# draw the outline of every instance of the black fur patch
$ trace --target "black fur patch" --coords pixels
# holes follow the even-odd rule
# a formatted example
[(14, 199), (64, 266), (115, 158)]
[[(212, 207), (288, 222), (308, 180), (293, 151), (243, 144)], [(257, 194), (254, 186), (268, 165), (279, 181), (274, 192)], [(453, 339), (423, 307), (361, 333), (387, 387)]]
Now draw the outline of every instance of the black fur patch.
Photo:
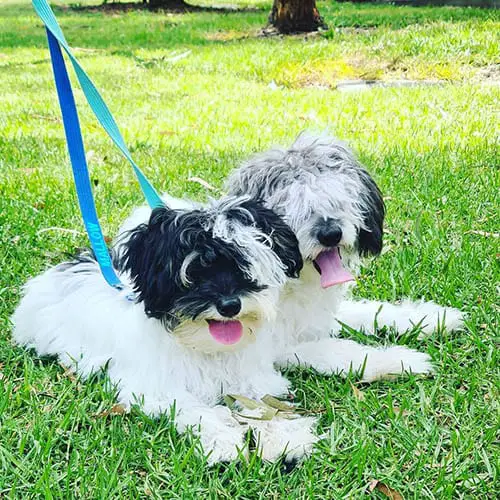
[(70, 270), (74, 274), (92, 274), (99, 271), (99, 266), (82, 266), (82, 264), (97, 264), (97, 259), (96, 261), (95, 255), (92, 249), (80, 249), (80, 253), (72, 256), (70, 261), (64, 262), (56, 266), (57, 271), (62, 272)]
[[(207, 212), (196, 210), (186, 212), (157, 207), (152, 213), (148, 224), (141, 225), (131, 231), (123, 256), (119, 262), (119, 269), (130, 272), (138, 300), (144, 302), (146, 314), (172, 324), (180, 316), (194, 319), (224, 297), (241, 297), (266, 288), (248, 278), (250, 264), (242, 248), (213, 237), (212, 232), (205, 229)], [(275, 214), (254, 201), (247, 201), (227, 211), (228, 219), (234, 218), (248, 225), (255, 225), (271, 237), (274, 252), (282, 259), (291, 276), (297, 275), (302, 266), (297, 240), (291, 229)], [(181, 279), (181, 268), (186, 258), (194, 252), (195, 256), (189, 264), (186, 271), (187, 283)]]
[(380, 189), (375, 182), (363, 168), (360, 172), (360, 177), (365, 188), (365, 192), (362, 195), (365, 211), (363, 215), (365, 228), (360, 229), (358, 237), (358, 250), (361, 255), (379, 255), (382, 249), (383, 243), (383, 225), (385, 214), (385, 207)]
[(258, 229), (271, 238), (272, 249), (280, 259), (286, 267), (286, 272), (287, 276), (297, 278), (303, 266), (303, 262), (302, 257), (298, 248), (298, 241), (292, 229), (273, 211), (265, 207), (261, 201), (253, 199), (244, 202), (239, 206), (244, 209), (251, 215), (251, 219), (247, 216), (244, 211), (236, 210), (228, 212), (228, 219), (233, 218), (238, 220), (245, 225), (252, 225), (252, 220)]

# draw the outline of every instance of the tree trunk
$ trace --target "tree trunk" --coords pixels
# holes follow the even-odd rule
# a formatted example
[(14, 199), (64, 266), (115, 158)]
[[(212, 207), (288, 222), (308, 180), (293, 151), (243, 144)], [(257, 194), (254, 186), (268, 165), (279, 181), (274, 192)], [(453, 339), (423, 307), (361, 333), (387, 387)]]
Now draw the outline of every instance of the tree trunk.
[(316, 31), (320, 28), (326, 29), (327, 27), (320, 15), (316, 5), (316, 0), (274, 0), (272, 10), (270, 15), (269, 22), (281, 33), (286, 33), (309, 32)]

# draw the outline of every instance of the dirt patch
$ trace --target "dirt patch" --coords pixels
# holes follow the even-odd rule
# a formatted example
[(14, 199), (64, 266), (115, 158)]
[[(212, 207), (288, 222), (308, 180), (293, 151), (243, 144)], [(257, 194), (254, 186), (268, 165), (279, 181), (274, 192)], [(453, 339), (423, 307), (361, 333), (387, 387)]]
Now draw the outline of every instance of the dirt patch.
[(251, 38), (255, 38), (259, 34), (255, 32), (250, 32), (231, 30), (221, 31), (223, 30), (215, 32), (209, 33), (205, 36), (205, 40), (213, 41), (228, 42), (245, 39)]
[(426, 86), (447, 83), (462, 83), (479, 82), (491, 85), (498, 85), (500, 81), (500, 63), (478, 68), (445, 61), (435, 62), (395, 58), (391, 60), (387, 60), (380, 57), (370, 57), (363, 55), (334, 59), (319, 59), (296, 62), (289, 62), (273, 70), (272, 79), (278, 85), (290, 88), (297, 88), (344, 89), (350, 91), (379, 86), (405, 87)]
[(475, 75), (474, 80), (493, 85), (500, 85), (500, 63), (489, 65), (483, 68), (479, 69)]
[(383, 62), (373, 59), (374, 60), (356, 59), (345, 59), (318, 60), (299, 63), (289, 63), (281, 67), (275, 78), (276, 83), (287, 87), (296, 88), (312, 87), (319, 88), (336, 88), (338, 82), (344, 80), (380, 80), (384, 73), (385, 68)]
[(441, 85), (446, 82), (431, 80), (433, 81), (425, 80), (399, 80), (387, 81), (365, 80), (345, 80), (343, 81), (339, 81), (336, 86), (336, 90), (343, 92), (354, 92), (367, 90), (371, 88), (394, 88), (411, 87), (434, 86)]

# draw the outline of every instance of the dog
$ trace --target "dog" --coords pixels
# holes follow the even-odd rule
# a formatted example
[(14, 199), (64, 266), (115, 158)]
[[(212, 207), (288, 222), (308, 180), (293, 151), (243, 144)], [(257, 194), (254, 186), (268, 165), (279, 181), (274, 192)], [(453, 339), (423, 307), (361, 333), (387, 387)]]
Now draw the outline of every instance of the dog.
[[(248, 195), (255, 200), (261, 200), (283, 218), (295, 232), (304, 264), (299, 279), (288, 279), (280, 296), (275, 315), (261, 325), (257, 338), (262, 341), (255, 346), (270, 364), (279, 369), (296, 366), (312, 368), (323, 374), (346, 376), (355, 370), (364, 382), (401, 375), (407, 372), (430, 374), (434, 368), (427, 354), (402, 346), (374, 347), (335, 337), (344, 323), (370, 334), (375, 333), (375, 325), (395, 328), (401, 333), (417, 325), (427, 334), (443, 323), (449, 330), (462, 326), (462, 314), (456, 309), (440, 307), (432, 303), (406, 301), (399, 305), (370, 301), (353, 301), (349, 299), (350, 286), (364, 258), (382, 251), (385, 208), (380, 190), (369, 174), (358, 162), (349, 148), (335, 139), (304, 134), (300, 136), (289, 150), (272, 150), (253, 157), (230, 175), (226, 185), (232, 196)], [(284, 453), (285, 460), (299, 460), (310, 454), (318, 438), (314, 433), (316, 419), (309, 417), (293, 420), (276, 418), (268, 422), (254, 421), (250, 424), (260, 444), (259, 449), (265, 459), (274, 460)], [(148, 219), (151, 210), (147, 207), (139, 207), (121, 226), (116, 244), (118, 249), (127, 239), (130, 229)], [(276, 395), (284, 394), (289, 386), (286, 379), (275, 372), (266, 387), (267, 392)], [(186, 208), (193, 207), (191, 202), (172, 199), (164, 195), (167, 204), (177, 203)], [(242, 393), (259, 399), (259, 392), (250, 389)]]
[(323, 374), (347, 375), (352, 370), (362, 372), (362, 380), (369, 382), (404, 372), (432, 373), (432, 364), (429, 355), (401, 346), (373, 347), (335, 337), (343, 324), (372, 335), (378, 327), (390, 327), (401, 333), (418, 326), (423, 334), (428, 334), (442, 325), (449, 330), (460, 329), (463, 323), (463, 315), (458, 309), (440, 307), (432, 302), (413, 302), (408, 299), (397, 305), (375, 301), (353, 301), (350, 297), (350, 289), (364, 257), (380, 255), (382, 249), (385, 208), (381, 190), (347, 145), (332, 137), (302, 133), (288, 149), (273, 149), (255, 156), (246, 161), (229, 176), (225, 187), (230, 195), (246, 195), (260, 199), (287, 222), (296, 234), (304, 264), (300, 279), (288, 282), (281, 296), (277, 317), (267, 328), (281, 346), (277, 350), (279, 357), (276, 361), (280, 367), (300, 365), (312, 368)]
[(83, 253), (74, 260), (57, 265), (27, 283), (22, 299), (13, 316), (13, 340), (20, 345), (35, 349), (38, 354), (56, 356), (63, 365), (85, 378), (94, 373), (105, 372), (116, 389), (119, 403), (128, 408), (137, 403), (146, 414), (155, 416), (175, 409), (175, 426), (180, 433), (190, 430), (197, 436), (209, 463), (235, 460), (249, 453), (248, 431), (255, 433), (259, 453), (265, 460), (276, 460), (286, 453), (286, 460), (294, 460), (309, 452), (317, 439), (313, 431), (316, 421), (313, 417), (237, 420), (220, 399), (225, 394), (241, 394), (259, 400), (267, 394), (285, 394), (290, 384), (275, 368), (273, 338), (259, 335), (276, 315), (280, 291), (287, 279), (297, 279), (303, 264), (295, 234), (274, 212), (248, 196), (236, 197), (230, 196), (201, 207), (170, 198), (167, 206), (155, 209), (142, 209), (127, 221), (111, 252), (114, 266), (124, 286), (121, 291), (107, 285), (92, 253)]

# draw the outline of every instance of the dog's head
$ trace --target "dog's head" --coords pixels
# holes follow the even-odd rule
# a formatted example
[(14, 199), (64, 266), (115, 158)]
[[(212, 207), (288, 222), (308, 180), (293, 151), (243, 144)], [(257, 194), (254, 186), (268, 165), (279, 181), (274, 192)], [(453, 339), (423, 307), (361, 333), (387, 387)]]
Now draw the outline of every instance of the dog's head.
[(350, 280), (352, 276), (350, 272), (357, 269), (360, 257), (379, 254), (382, 248), (383, 224), (385, 210), (381, 193), (375, 182), (360, 164), (346, 145), (332, 138), (302, 134), (288, 150), (276, 149), (265, 152), (248, 160), (229, 177), (227, 187), (230, 194), (237, 195), (245, 194), (262, 199), (267, 206), (283, 217), (296, 233), (304, 260), (311, 261), (321, 276), (321, 284), (324, 288)]
[(126, 239), (119, 264), (122, 271), (129, 273), (138, 301), (143, 302), (146, 315), (162, 321), (168, 330), (182, 343), (204, 352), (237, 349), (248, 343), (263, 320), (271, 319), (274, 314), (280, 288), (288, 277), (297, 277), (302, 267), (302, 260), (295, 234), (281, 218), (258, 202), (249, 198), (226, 197), (205, 209), (189, 210), (174, 210), (162, 207), (153, 210), (149, 222), (132, 230)]

